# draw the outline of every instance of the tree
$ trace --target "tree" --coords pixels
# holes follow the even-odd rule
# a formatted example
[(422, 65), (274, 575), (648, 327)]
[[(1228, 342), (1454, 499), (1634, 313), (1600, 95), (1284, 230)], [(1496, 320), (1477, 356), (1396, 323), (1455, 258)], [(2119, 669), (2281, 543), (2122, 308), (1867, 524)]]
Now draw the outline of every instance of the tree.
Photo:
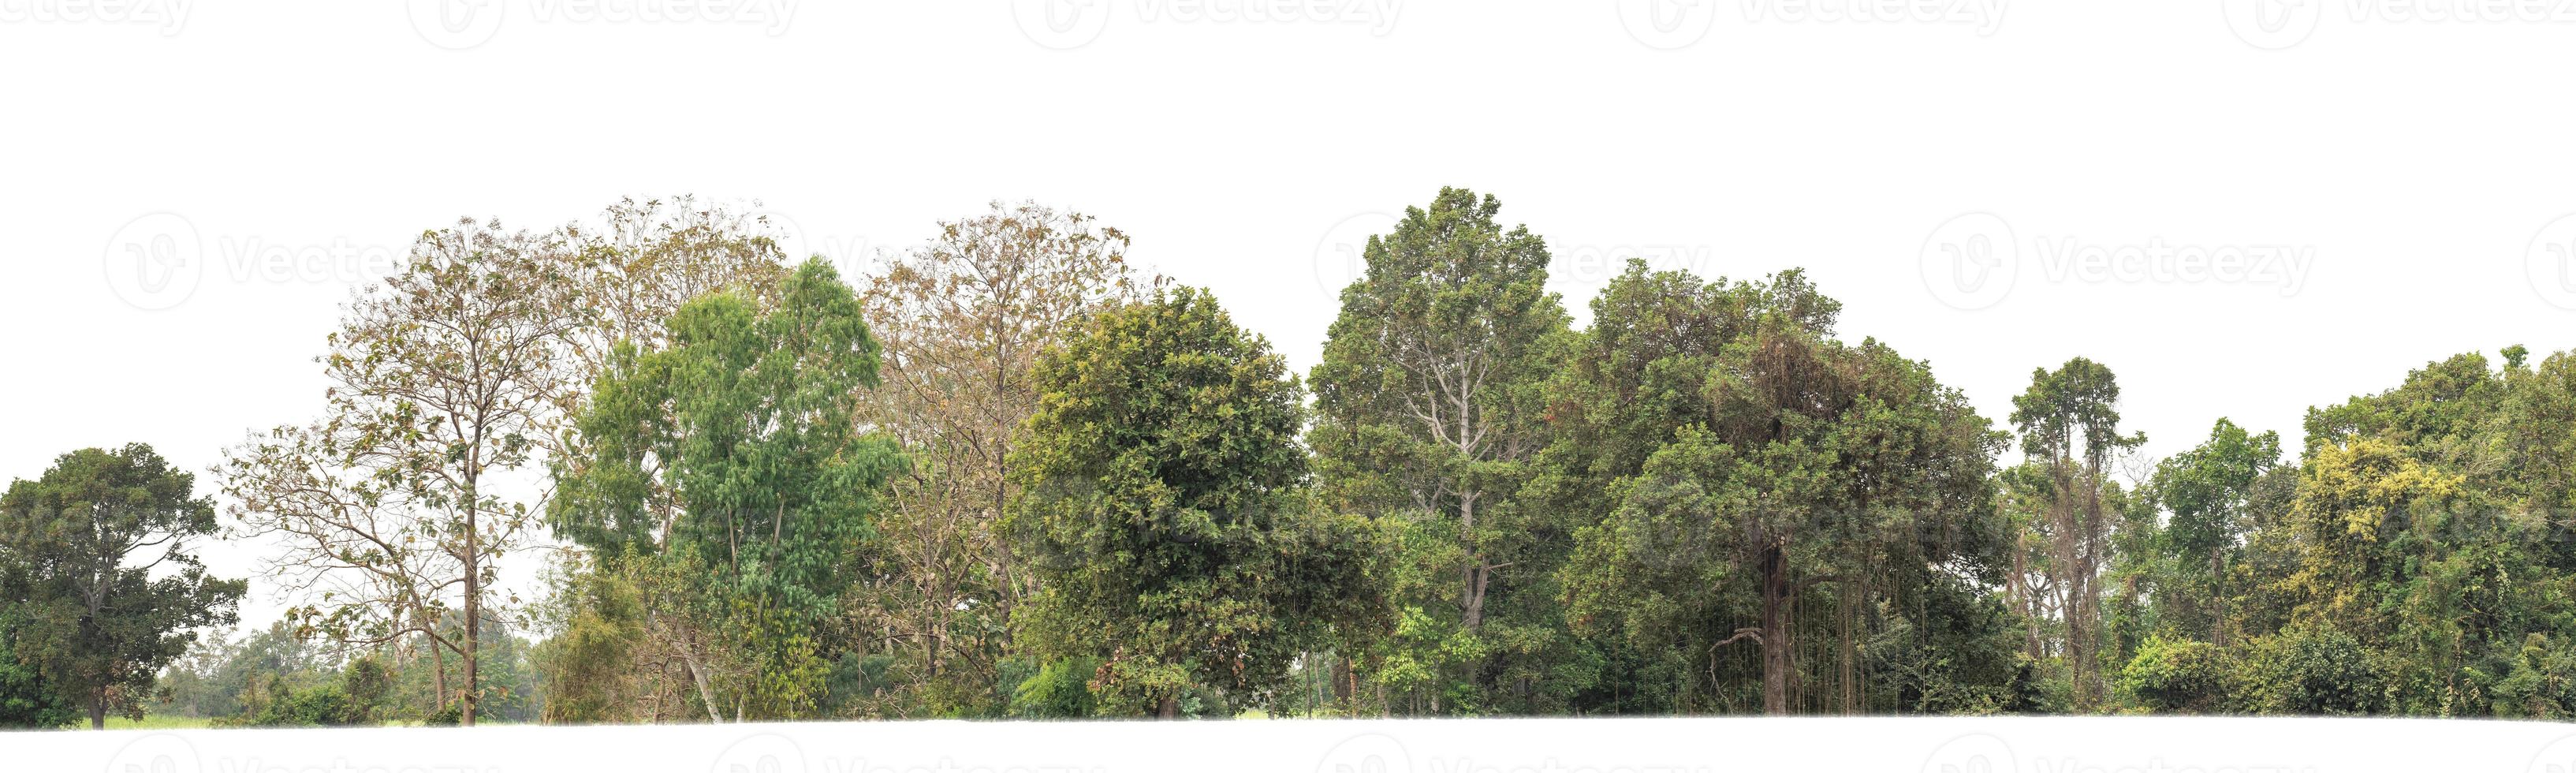
[(2119, 435), (2119, 388), (2110, 369), (2080, 356), (2055, 371), (2035, 368), (2030, 388), (2015, 399), (2011, 421), (2022, 434), (2022, 450), (2044, 472), (2046, 499), (2042, 521), (2051, 553), (2050, 582), (2064, 626), (2070, 692), (2077, 709), (2089, 709), (2102, 695), (2100, 651), (2100, 571), (2111, 559), (2109, 534), (2115, 509), (2106, 505), (2107, 474), (2117, 455), (2145, 443), (2144, 434)]
[(1040, 397), (1032, 373), (1038, 358), (1094, 313), (1134, 300), (1145, 288), (1124, 259), (1129, 237), (1077, 213), (1063, 213), (1031, 203), (1007, 207), (996, 202), (985, 215), (942, 224), (939, 238), (885, 264), (869, 285), (865, 301), (870, 327), (885, 345), (884, 386), (868, 392), (867, 419), (903, 444), (916, 463), (895, 480), (879, 529), (890, 569), (882, 601), (862, 608), (883, 611), (874, 625), (887, 640), (908, 642), (925, 707), (932, 712), (998, 713), (1004, 696), (992, 694), (1000, 659), (1008, 649), (1006, 622), (1015, 606), (1035, 588), (997, 524), (1018, 490), (1009, 469), (1018, 428), (1035, 412)]
[[(463, 661), (460, 722), (473, 725), (481, 695), (476, 651), (499, 560), (529, 543), (545, 493), (514, 485), (558, 427), (565, 372), (557, 366), (568, 337), (588, 322), (553, 258), (563, 251), (558, 234), (502, 233), (497, 223), (459, 226), (422, 235), (404, 272), (358, 295), (321, 361), (332, 381), (324, 418), (312, 425), (279, 427), (268, 438), (232, 450), (222, 468), (226, 492), (241, 501), (233, 512), (247, 535), (276, 537), (284, 551), (271, 560), (277, 577), (306, 600), (288, 613), (305, 631), (361, 646), (386, 644), (417, 633)], [(450, 609), (464, 622), (454, 636), (437, 625)]]
[(1534, 471), (1530, 463), (1546, 443), (1536, 387), (1553, 368), (1541, 341), (1569, 325), (1557, 296), (1544, 290), (1549, 256), (1543, 240), (1519, 225), (1505, 230), (1496, 219), (1500, 202), (1464, 189), (1443, 188), (1428, 207), (1409, 208), (1392, 233), (1371, 237), (1364, 250), (1365, 274), (1342, 292), (1342, 306), (1313, 377), (1317, 422), (1308, 436), (1328, 499), (1339, 509), (1381, 519), (1424, 522), (1404, 544), (1406, 561), (1431, 578), (1446, 574), (1450, 581), (1407, 584), (1398, 603), (1421, 621), (1380, 656), (1423, 661), (1433, 674), (1427, 708), (1434, 713), (1479, 711), (1484, 703), (1514, 694), (1540, 678), (1535, 658), (1559, 643), (1562, 618), (1553, 611), (1551, 581), (1564, 536), (1514, 497)]
[[(777, 308), (763, 314), (743, 295), (719, 292), (684, 305), (671, 322), (672, 346), (652, 353), (625, 344), (577, 422), (586, 456), (582, 464), (558, 467), (559, 496), (549, 514), (557, 532), (611, 560), (664, 561), (690, 585), (682, 605), (697, 631), (714, 633), (714, 647), (682, 650), (710, 719), (725, 716), (719, 694), (730, 695), (735, 719), (803, 716), (818, 703), (828, 665), (823, 650), (863, 543), (870, 539), (881, 488), (905, 463), (892, 441), (860, 430), (856, 417), (860, 392), (878, 385), (879, 346), (870, 334), (853, 291), (828, 264), (817, 258), (802, 265), (783, 283)], [(718, 654), (739, 656), (738, 668), (716, 669)]]
[(1295, 440), (1303, 421), (1302, 391), (1264, 340), (1241, 331), (1206, 292), (1184, 288), (1094, 316), (1037, 363), (1040, 403), (1012, 454), (1012, 473), (1023, 490), (1007, 525), (1023, 538), (1041, 589), (1013, 618), (1031, 650), (1046, 659), (1101, 658), (1090, 687), (1102, 712), (1178, 717), (1185, 693), (1204, 688), (1255, 700), (1281, 688), (1296, 654), (1323, 643), (1333, 624), (1367, 620), (1372, 601), (1362, 572), (1374, 546), (1357, 520), (1314, 507), (1308, 496), (1306, 456)]
[(2211, 601), (2210, 608), (2196, 616), (2204, 619), (2211, 644), (2226, 647), (2228, 555), (2236, 548), (2240, 535), (2250, 527), (2248, 511), (2256, 482), (2279, 463), (2280, 445), (2276, 431), (2253, 435), (2223, 417), (2217, 421), (2208, 440), (2191, 450), (2164, 460), (2157, 465), (2152, 486), (2155, 496), (2170, 514), (2163, 531), (2163, 547), (2194, 587), (2174, 599), (2177, 606), (2188, 605), (2193, 597)]
[[(136, 718), (159, 669), (180, 657), (197, 635), (192, 629), (232, 623), (247, 583), (210, 577), (187, 543), (216, 532), (213, 503), (194, 494), (194, 475), (176, 470), (148, 446), (134, 443), (113, 452), (90, 448), (63, 455), (37, 481), (16, 480), (0, 498), (0, 583), (12, 600), (7, 629), (12, 658), (39, 680), (86, 710), (92, 728), (101, 728), (110, 711)], [(43, 718), (43, 700), (27, 709)]]
[[(1578, 627), (1614, 627), (1642, 645), (1675, 651), (1716, 691), (1726, 645), (1748, 640), (1759, 648), (1760, 707), (1767, 714), (1789, 714), (1801, 674), (1801, 630), (1820, 627), (1838, 637), (1836, 684), (1841, 711), (1861, 711), (1860, 644), (1873, 600), (1907, 600), (1951, 568), (1990, 574), (1994, 530), (1985, 487), (1997, 438), (1957, 391), (1939, 384), (1922, 363), (1906, 360), (1874, 340), (1848, 346), (1830, 337), (1836, 303), (1817, 294), (1793, 271), (1764, 284), (1701, 284), (1684, 274), (1651, 274), (1635, 263), (1596, 304), (1596, 326), (1550, 400), (1553, 414), (1571, 426), (1552, 462), (1609, 476), (1607, 519), (1579, 530), (1575, 555), (1564, 565), (1572, 614)], [(1821, 608), (1832, 615), (1819, 622), (1797, 619), (1801, 611)]]

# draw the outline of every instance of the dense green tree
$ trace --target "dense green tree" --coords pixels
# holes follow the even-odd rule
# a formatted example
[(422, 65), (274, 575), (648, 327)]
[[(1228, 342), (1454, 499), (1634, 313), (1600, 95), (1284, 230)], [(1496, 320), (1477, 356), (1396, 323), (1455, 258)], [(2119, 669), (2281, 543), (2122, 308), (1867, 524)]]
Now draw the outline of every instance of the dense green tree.
[(2172, 616), (2188, 615), (2188, 619), (2175, 621), (2193, 632), (2207, 631), (2207, 641), (2223, 648), (2227, 643), (2228, 612), (2225, 603), (2231, 591), (2225, 585), (2230, 555), (2238, 549), (2239, 536), (2248, 530), (2255, 484), (2279, 463), (2280, 447), (2277, 432), (2254, 435), (2222, 417), (2202, 445), (2159, 462), (2152, 481), (2154, 497), (2169, 514), (2162, 530), (2164, 556), (2174, 561), (2180, 583), (2170, 589)]
[[(1836, 306), (1791, 272), (1763, 284), (1701, 284), (1684, 274), (1652, 274), (1633, 264), (1595, 306), (1596, 324), (1553, 398), (1570, 450), (1549, 460), (1608, 477), (1606, 521), (1582, 528), (1565, 572), (1572, 614), (1583, 627), (1612, 622), (1638, 645), (1686, 652), (1693, 672), (1717, 677), (1729, 643), (1748, 641), (1760, 650), (1760, 708), (1770, 714), (1790, 713), (1802, 679), (1800, 637), (1813, 628), (1835, 637), (1832, 698), (1814, 702), (1848, 712), (1864, 711), (1861, 648), (1878, 602), (1910, 600), (1903, 588), (1938, 580), (1926, 567), (1955, 567), (1994, 577), (1997, 536), (1986, 481), (1999, 439), (1956, 390), (1940, 385), (1922, 363), (1904, 359), (1875, 340), (1849, 346), (1830, 337)], [(1632, 473), (1622, 468), (1638, 449), (1649, 449)], [(1797, 620), (1798, 611), (1821, 609), (1822, 620)]]
[(0, 498), (0, 586), (6, 587), (9, 646), (16, 662), (83, 707), (93, 728), (102, 727), (110, 712), (136, 717), (160, 669), (183, 655), (201, 627), (233, 623), (246, 582), (210, 577), (188, 544), (217, 530), (212, 502), (194, 494), (194, 475), (176, 470), (148, 446), (136, 444), (117, 450), (86, 449), (61, 456), (38, 480), (16, 480)]
[(1391, 233), (1371, 236), (1364, 250), (1365, 272), (1341, 294), (1341, 307), (1313, 376), (1317, 416), (1308, 438), (1328, 500), (1339, 510), (1406, 523), (1398, 558), (1411, 578), (1391, 588), (1407, 620), (1376, 652), (1373, 682), (1404, 694), (1384, 706), (1435, 713), (1546, 710), (1531, 697), (1537, 684), (1562, 681), (1542, 659), (1563, 654), (1563, 619), (1554, 610), (1553, 569), (1563, 554), (1564, 533), (1516, 497), (1546, 439), (1537, 386), (1554, 367), (1543, 341), (1569, 325), (1559, 298), (1544, 289), (1550, 257), (1543, 240), (1522, 226), (1502, 227), (1496, 198), (1445, 187), (1427, 207), (1410, 207)]
[[(765, 313), (737, 293), (719, 293), (685, 304), (671, 322), (673, 345), (655, 352), (624, 345), (578, 420), (585, 463), (557, 467), (560, 492), (550, 513), (557, 532), (611, 560), (672, 561), (692, 575), (684, 608), (713, 647), (683, 651), (708, 717), (773, 718), (808, 715), (820, 701), (830, 661), (824, 648), (839, 614), (840, 595), (856, 580), (855, 565), (887, 479), (904, 465), (894, 443), (861, 430), (856, 420), (859, 392), (877, 385), (879, 346), (871, 336), (854, 292), (828, 264), (816, 258), (785, 279), (777, 306)], [(673, 497), (674, 507), (662, 507), (657, 496)]]
[(1307, 460), (1296, 439), (1303, 422), (1302, 391), (1264, 340), (1242, 331), (1205, 291), (1184, 288), (1094, 316), (1041, 358), (1035, 371), (1041, 399), (1013, 453), (1012, 472), (1024, 492), (1008, 520), (1022, 538), (1042, 589), (1013, 620), (1033, 653), (1048, 661), (1088, 657), (1102, 660), (1089, 685), (1102, 713), (1177, 717), (1191, 692), (1211, 689), (1234, 701), (1259, 701), (1284, 686), (1297, 653), (1323, 648), (1334, 624), (1357, 625), (1370, 620), (1373, 593), (1363, 572), (1375, 545), (1358, 519), (1315, 507), (1307, 487)]

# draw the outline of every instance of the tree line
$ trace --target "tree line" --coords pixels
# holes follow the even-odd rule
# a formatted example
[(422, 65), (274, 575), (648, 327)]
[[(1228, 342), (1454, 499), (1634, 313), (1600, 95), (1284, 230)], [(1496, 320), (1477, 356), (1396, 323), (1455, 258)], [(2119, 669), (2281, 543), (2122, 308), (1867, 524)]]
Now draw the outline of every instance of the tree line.
[[(2118, 713), (2380, 714), (2557, 718), (2576, 711), (2576, 552), (2565, 534), (2576, 478), (2576, 359), (2514, 347), (2427, 364), (2396, 387), (2309, 410), (2302, 449), (2220, 418), (2202, 443), (2165, 459), (2143, 459), (2111, 368), (2083, 357), (2037, 370), (1999, 425), (1917, 359), (1838, 329), (1841, 306), (1796, 269), (1740, 280), (1630, 264), (1598, 293), (1581, 328), (1546, 285), (1549, 247), (1486, 195), (1448, 188), (1369, 241), (1317, 366), (1301, 375), (1209, 294), (1132, 266), (1124, 231), (1036, 204), (997, 205), (856, 276), (782, 253), (766, 222), (687, 198), (619, 202), (600, 223), (521, 232), (470, 220), (423, 234), (401, 273), (354, 296), (317, 362), (333, 384), (312, 418), (253, 435), (210, 471), (224, 507), (147, 447), (77, 451), (0, 497), (0, 724), (43, 727), (168, 712), (234, 725), (734, 721), (829, 718)], [(227, 639), (246, 580), (209, 577), (187, 546), (216, 537), (271, 550), (258, 583), (296, 602), (268, 631)], [(494, 590), (502, 566), (545, 568), (537, 599)]]

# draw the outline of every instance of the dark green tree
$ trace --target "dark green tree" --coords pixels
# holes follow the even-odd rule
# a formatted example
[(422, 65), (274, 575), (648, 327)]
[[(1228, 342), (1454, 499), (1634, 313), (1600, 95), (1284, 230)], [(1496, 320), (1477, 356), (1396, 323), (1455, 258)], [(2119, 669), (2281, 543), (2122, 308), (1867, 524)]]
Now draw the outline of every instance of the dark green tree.
[[(1581, 627), (1613, 623), (1634, 642), (1683, 654), (1696, 672), (1714, 678), (1728, 661), (1725, 646), (1743, 641), (1759, 649), (1760, 708), (1768, 714), (1792, 713), (1793, 685), (1803, 680), (1801, 637), (1812, 631), (1834, 637), (1833, 699), (1820, 702), (1846, 712), (1863, 711), (1860, 646), (1876, 603), (1914, 597), (1903, 589), (1936, 581), (1924, 567), (1960, 567), (1995, 577), (1990, 545), (1998, 544), (1986, 482), (1999, 438), (1956, 390), (1937, 383), (1927, 367), (1870, 340), (1851, 346), (1830, 337), (1835, 305), (1793, 271), (1762, 284), (1701, 284), (1686, 274), (1651, 274), (1635, 264), (1596, 305), (1596, 327), (1557, 393), (1570, 452), (1550, 459), (1608, 474), (1606, 522), (1584, 528), (1565, 571), (1573, 615)], [(1648, 448), (1632, 473), (1613, 466)]]
[(213, 504), (193, 493), (194, 475), (174, 469), (148, 446), (134, 443), (116, 451), (86, 449), (64, 455), (36, 481), (16, 480), (0, 498), (0, 575), (12, 600), (10, 643), (16, 661), (84, 708), (93, 728), (100, 728), (111, 711), (139, 719), (143, 700), (161, 668), (183, 655), (201, 627), (233, 623), (246, 582), (210, 577), (187, 543), (216, 532)]

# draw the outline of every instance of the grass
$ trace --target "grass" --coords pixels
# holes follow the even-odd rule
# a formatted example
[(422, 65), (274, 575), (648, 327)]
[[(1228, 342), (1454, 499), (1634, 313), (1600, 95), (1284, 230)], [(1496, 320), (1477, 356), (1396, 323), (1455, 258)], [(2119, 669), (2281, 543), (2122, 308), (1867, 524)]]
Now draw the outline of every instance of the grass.
[[(210, 719), (168, 715), (151, 715), (147, 714), (142, 721), (138, 721), (116, 716), (108, 717), (105, 723), (105, 730), (158, 730), (181, 729), (203, 729), (211, 726)], [(86, 721), (78, 726), (86, 730)]]

